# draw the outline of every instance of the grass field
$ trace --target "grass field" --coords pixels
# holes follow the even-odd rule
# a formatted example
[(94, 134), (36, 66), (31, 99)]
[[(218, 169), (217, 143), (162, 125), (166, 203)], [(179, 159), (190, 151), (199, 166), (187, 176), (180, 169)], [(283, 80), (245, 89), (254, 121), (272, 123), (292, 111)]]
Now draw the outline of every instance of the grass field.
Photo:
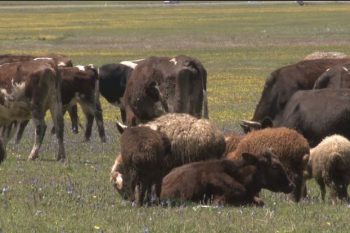
[[(262, 90), (266, 76), (273, 70), (281, 66), (295, 62), (315, 51), (338, 51), (350, 54), (350, 4), (307, 4), (301, 7), (294, 2), (281, 4), (229, 4), (189, 4), (182, 2), (176, 5), (154, 3), (101, 2), (23, 2), (0, 2), (0, 53), (32, 54), (63, 53), (71, 56), (75, 64), (92, 64), (99, 65), (153, 55), (172, 55), (184, 54), (195, 57), (202, 61), (208, 72), (209, 115), (211, 119), (223, 130), (239, 130), (238, 121), (251, 117)], [(70, 162), (66, 165), (53, 161), (57, 147), (53, 136), (47, 134), (41, 151), (41, 157), (35, 162), (26, 161), (32, 145), (33, 128), (28, 128), (20, 145), (9, 144), (8, 157), (0, 166), (0, 232), (8, 233), (17, 232), (276, 232), (350, 232), (350, 208), (344, 204), (331, 205), (320, 201), (320, 192), (314, 182), (309, 182), (309, 199), (298, 204), (290, 202), (285, 195), (263, 191), (262, 196), (266, 203), (264, 208), (247, 207), (237, 208), (201, 208), (194, 204), (179, 208), (134, 208), (122, 201), (109, 182), (109, 172), (119, 148), (118, 134), (114, 125), (119, 116), (118, 110), (110, 106), (103, 99), (103, 106), (108, 143), (100, 144), (96, 130), (90, 143), (83, 143), (83, 134), (72, 135), (66, 122), (65, 146)]]

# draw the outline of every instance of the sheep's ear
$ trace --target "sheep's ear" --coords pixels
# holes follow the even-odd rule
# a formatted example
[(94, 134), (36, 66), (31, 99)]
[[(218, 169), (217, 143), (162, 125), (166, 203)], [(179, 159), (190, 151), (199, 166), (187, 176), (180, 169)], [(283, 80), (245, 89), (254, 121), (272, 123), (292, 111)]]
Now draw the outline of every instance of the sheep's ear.
[(309, 161), (310, 156), (308, 155), (310, 154), (305, 154), (302, 159), (302, 166), (304, 169), (307, 165)]
[(122, 122), (117, 122), (116, 125), (119, 132), (121, 134), (124, 132), (127, 127), (127, 126), (121, 123)]
[(248, 153), (244, 152), (246, 153), (242, 153), (242, 158), (249, 163), (253, 164), (257, 164), (258, 163), (258, 159), (255, 155)]

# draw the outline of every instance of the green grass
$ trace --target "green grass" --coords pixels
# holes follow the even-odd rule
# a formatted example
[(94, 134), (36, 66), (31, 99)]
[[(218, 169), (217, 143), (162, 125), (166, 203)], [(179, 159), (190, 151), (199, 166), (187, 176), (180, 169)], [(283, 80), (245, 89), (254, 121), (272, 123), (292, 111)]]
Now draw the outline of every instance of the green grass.
[[(349, 4), (308, 4), (301, 8), (294, 2), (288, 4), (212, 5), (189, 4), (165, 5), (153, 2), (153, 7), (141, 5), (126, 7), (92, 7), (87, 5), (104, 5), (104, 1), (96, 2), (71, 2), (82, 7), (69, 7), (70, 3), (46, 2), (0, 2), (0, 33), (1, 53), (16, 53), (43, 54), (52, 52), (63, 53), (72, 57), (75, 64), (92, 64), (99, 65), (153, 55), (170, 56), (184, 54), (198, 58), (208, 70), (209, 117), (222, 129), (240, 130), (237, 122), (251, 117), (262, 90), (266, 76), (273, 70), (281, 66), (295, 62), (315, 51), (338, 51), (350, 54)], [(33, 127), (28, 128), (20, 145), (8, 145), (8, 158), (0, 166), (0, 232), (277, 232), (350, 232), (349, 219), (350, 209), (344, 204), (321, 203), (319, 189), (313, 181), (308, 183), (310, 199), (298, 204), (290, 202), (285, 195), (263, 191), (261, 195), (267, 204), (264, 208), (247, 207), (201, 208), (194, 204), (179, 208), (154, 207), (137, 209), (122, 201), (109, 182), (109, 172), (119, 148), (119, 139), (114, 123), (119, 116), (119, 111), (102, 100), (108, 141), (105, 145), (100, 143), (95, 130), (91, 143), (83, 143), (83, 134), (72, 135), (69, 130), (70, 122), (66, 121), (65, 144), (69, 162), (66, 166), (54, 161), (57, 148), (54, 136), (46, 135), (39, 160), (34, 162), (25, 161), (32, 147)], [(109, 1), (107, 5), (129, 4)], [(59, 4), (65, 7), (41, 7), (45, 5), (51, 6)], [(8, 7), (23, 4), (31, 7)]]

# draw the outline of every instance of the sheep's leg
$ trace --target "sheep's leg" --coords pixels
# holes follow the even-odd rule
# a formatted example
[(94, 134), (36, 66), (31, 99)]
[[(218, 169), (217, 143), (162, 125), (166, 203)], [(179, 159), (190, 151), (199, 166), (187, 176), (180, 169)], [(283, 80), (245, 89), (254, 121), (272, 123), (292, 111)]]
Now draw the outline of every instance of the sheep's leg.
[(317, 179), (317, 182), (319, 185), (321, 193), (322, 200), (324, 203), (325, 199), (326, 189), (325, 184), (323, 180), (319, 179), (318, 181)]
[(139, 207), (143, 205), (143, 200), (145, 196), (145, 188), (143, 184), (138, 183), (135, 187), (135, 203), (137, 207)]

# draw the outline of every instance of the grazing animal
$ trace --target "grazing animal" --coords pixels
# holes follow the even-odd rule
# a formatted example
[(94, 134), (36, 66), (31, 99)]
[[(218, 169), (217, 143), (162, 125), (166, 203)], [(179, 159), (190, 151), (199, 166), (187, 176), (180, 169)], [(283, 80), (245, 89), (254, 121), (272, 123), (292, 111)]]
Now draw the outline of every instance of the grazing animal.
[[(92, 130), (93, 120), (96, 116), (96, 121), (98, 128), (100, 138), (102, 142), (106, 142), (106, 138), (103, 120), (101, 105), (99, 100), (98, 79), (97, 71), (94, 67), (86, 66), (84, 67), (59, 67), (58, 70), (59, 74), (62, 78), (61, 93), (63, 108), (63, 115), (72, 106), (76, 105), (76, 103), (79, 103), (86, 117), (87, 117), (85, 135), (85, 140), (88, 141), (90, 140)], [(23, 133), (24, 129), (30, 120), (21, 122), (20, 129), (17, 134), (16, 143), (19, 143)], [(78, 120), (73, 117), (72, 120), (77, 123)], [(51, 133), (54, 133), (54, 127)]]
[[(113, 166), (111, 175), (112, 180), (116, 182), (118, 177), (120, 183), (116, 187), (120, 186), (130, 190), (120, 191), (129, 197), (133, 198), (134, 189), (134, 185), (124, 185), (124, 179), (131, 180), (129, 173), (126, 178), (123, 171), (129, 170), (125, 156), (129, 157), (130, 153), (135, 161), (136, 159), (145, 160), (148, 155), (153, 153), (153, 160), (141, 161), (144, 163), (149, 163), (147, 166), (155, 168), (153, 173), (148, 170), (149, 175), (144, 175), (160, 182), (162, 177), (173, 168), (191, 162), (216, 158), (221, 158), (225, 150), (225, 143), (223, 134), (212, 124), (208, 120), (196, 118), (187, 114), (173, 114), (164, 115), (149, 123), (133, 127), (128, 127), (125, 131), (119, 124), (118, 129), (122, 134), (121, 145), (122, 154), (120, 159), (115, 162), (119, 164)], [(166, 156), (161, 153), (156, 153), (153, 148), (169, 148), (167, 141), (169, 141), (171, 152)], [(163, 140), (157, 140), (158, 144), (152, 142), (157, 138), (156, 134), (163, 135)], [(132, 129), (125, 137), (124, 134), (128, 129)], [(146, 151), (139, 152), (143, 147)], [(159, 165), (158, 158), (162, 158)], [(140, 137), (142, 131), (144, 136)], [(130, 139), (132, 135), (135, 139)], [(164, 145), (159, 145), (162, 141)], [(143, 164), (139, 160), (138, 164)], [(147, 156), (142, 155), (147, 153)], [(120, 170), (113, 170), (118, 168)], [(155, 177), (159, 178), (158, 181)], [(120, 162), (122, 159), (123, 163)]]
[(46, 125), (44, 119), (46, 111), (49, 109), (53, 117), (54, 123), (57, 130), (56, 136), (57, 136), (59, 147), (58, 146), (57, 160), (65, 160), (65, 153), (63, 141), (63, 125), (62, 106), (60, 89), (61, 87), (61, 79), (57, 70), (57, 66), (53, 61), (44, 59), (21, 62), (9, 63), (1, 65), (0, 70), (0, 126), (3, 126), (2, 136), (4, 147), (13, 135), (16, 127), (18, 123), (32, 118), (35, 126), (35, 141), (28, 159), (33, 160), (37, 158), (44, 135), (46, 129)]
[(246, 135), (240, 142), (234, 152), (228, 153), (227, 158), (230, 159), (239, 159), (243, 153), (250, 153), (258, 155), (270, 148), (284, 166), (289, 176), (295, 185), (296, 186), (292, 193), (292, 197), (297, 203), (300, 199), (302, 190), (304, 185), (303, 172), (306, 166), (309, 154), (309, 145), (305, 138), (295, 130), (282, 127), (280, 128), (270, 128), (254, 131)]
[(7, 63), (20, 62), (34, 60), (43, 60), (52, 59), (57, 65), (58, 66), (72, 67), (73, 65), (72, 60), (68, 57), (64, 55), (60, 54), (50, 54), (39, 56), (27, 55), (21, 54), (23, 55), (6, 54), (2, 54), (1, 56), (0, 54), (0, 65)]
[[(139, 127), (133, 127), (127, 128), (121, 136), (120, 142), (121, 144), (121, 152), (122, 170), (120, 167), (119, 180), (119, 189), (117, 186), (117, 189), (124, 198), (135, 202), (138, 206), (142, 206), (146, 192), (148, 197), (151, 195), (151, 188), (154, 184), (157, 189), (156, 194), (158, 198), (160, 194), (160, 185), (162, 177), (166, 174), (167, 168), (166, 160), (170, 153), (170, 142), (166, 135), (158, 131), (154, 131), (148, 127), (141, 126)], [(121, 166), (120, 159), (117, 163)], [(116, 169), (118, 164), (113, 167)]]
[(203, 117), (208, 118), (206, 94), (206, 86), (207, 74), (204, 68), (198, 60), (182, 55), (173, 58), (163, 57), (149, 57), (138, 63), (128, 80), (123, 98), (123, 102), (126, 116), (126, 124), (130, 126), (150, 121), (168, 112), (183, 113), (187, 113), (198, 118), (202, 117), (202, 109), (204, 109)]
[(349, 201), (349, 198), (347, 190), (350, 180), (350, 141), (342, 136), (338, 135), (333, 135), (323, 139), (316, 147), (310, 150), (310, 155), (306, 175), (307, 179), (314, 178), (317, 182), (321, 190), (322, 201), (325, 201), (326, 187), (327, 185), (331, 191), (331, 196), (333, 203), (336, 201), (336, 197), (342, 200)]
[(280, 127), (282, 126), (295, 129), (307, 139), (311, 147), (313, 147), (320, 143), (323, 138), (335, 134), (339, 134), (345, 136), (346, 138), (350, 138), (350, 120), (349, 116), (350, 110), (350, 89), (346, 88), (341, 89), (325, 89), (315, 90), (299, 91), (292, 96), (285, 109), (281, 114), (279, 114), (271, 124), (275, 127)]
[(322, 52), (319, 51), (312, 53), (306, 56), (303, 60), (308, 60), (325, 59), (336, 59), (345, 58), (349, 57), (344, 53), (338, 52)]
[(306, 60), (298, 62), (298, 63), (282, 67), (272, 72), (266, 80), (262, 94), (253, 116), (252, 121), (245, 121), (243, 125), (243, 130), (247, 133), (252, 129), (261, 127), (260, 123), (266, 118), (274, 120), (275, 116), (284, 110), (287, 103), (294, 93), (300, 90), (308, 90), (313, 88), (315, 82), (319, 76), (329, 68), (336, 65), (345, 63), (350, 61), (349, 58), (343, 58), (341, 59), (326, 59)]
[(232, 161), (226, 159), (216, 160), (211, 160), (191, 163), (175, 168), (163, 178), (161, 189), (161, 200), (174, 200), (189, 201), (219, 204), (241, 205), (252, 204), (260, 206), (264, 204), (257, 196), (262, 188), (265, 188), (275, 192), (283, 192), (288, 193), (293, 190), (293, 185), (288, 177), (282, 164), (268, 152), (258, 156), (248, 153), (243, 153), (241, 159)]
[(313, 89), (332, 88), (336, 89), (337, 88), (350, 88), (350, 63), (344, 63), (346, 64), (337, 65), (330, 68), (325, 71), (316, 81), (314, 85)]

